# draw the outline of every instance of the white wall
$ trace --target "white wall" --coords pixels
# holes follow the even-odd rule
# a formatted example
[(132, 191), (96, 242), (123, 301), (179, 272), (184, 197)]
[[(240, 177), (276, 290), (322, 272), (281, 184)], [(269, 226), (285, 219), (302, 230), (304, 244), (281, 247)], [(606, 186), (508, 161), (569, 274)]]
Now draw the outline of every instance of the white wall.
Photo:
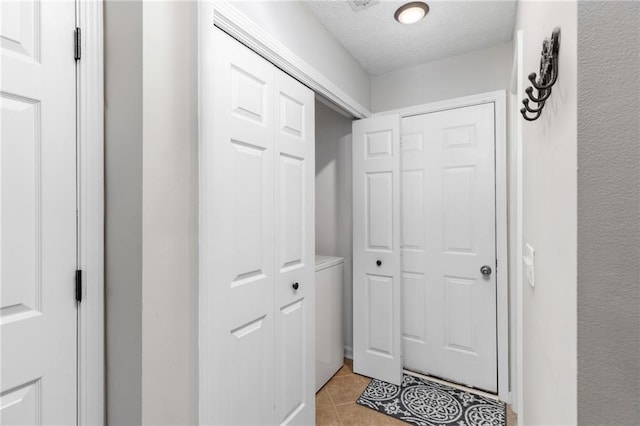
[(371, 84), (371, 112), (378, 112), (449, 99), (509, 88), (511, 75), (513, 50), (511, 41), (481, 50), (452, 57), (372, 77)]
[(142, 292), (142, 424), (154, 425), (169, 424), (197, 424), (197, 317), (197, 246), (198, 176), (197, 157), (198, 149), (197, 126), (197, 2), (143, 2), (143, 153), (142, 232), (143, 257)]
[(603, 2), (579, 1), (578, 7), (578, 311), (578, 424), (583, 425), (631, 425), (640, 423), (640, 97), (640, 2)]
[(305, 6), (303, 1), (263, 1), (233, 1), (233, 6), (286, 46), (294, 53), (320, 72), (356, 101), (371, 111), (370, 86), (370, 76), (347, 51), (340, 42), (331, 35)]
[(541, 45), (544, 38), (549, 36), (556, 25), (562, 29), (559, 65), (559, 78), (539, 120), (523, 123), (523, 241), (535, 248), (535, 289), (525, 282), (523, 286), (523, 365), (522, 390), (523, 406), (519, 408), (520, 421), (527, 425), (574, 425), (577, 421), (576, 383), (577, 375), (576, 323), (577, 249), (577, 9), (575, 1), (559, 2), (544, 2), (524, 1), (519, 3), (516, 28), (524, 30), (524, 68), (517, 71), (526, 77), (530, 72), (539, 70)]
[(344, 344), (347, 351), (351, 350), (353, 338), (352, 333), (352, 160), (351, 119), (344, 117), (317, 100), (315, 104), (316, 118), (316, 254), (339, 256), (344, 258), (343, 327)]

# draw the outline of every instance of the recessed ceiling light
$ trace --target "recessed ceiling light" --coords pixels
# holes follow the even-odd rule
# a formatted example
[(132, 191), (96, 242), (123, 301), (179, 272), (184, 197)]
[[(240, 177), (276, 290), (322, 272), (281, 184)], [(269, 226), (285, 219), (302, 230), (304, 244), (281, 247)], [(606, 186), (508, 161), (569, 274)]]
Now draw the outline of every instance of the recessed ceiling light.
[(415, 23), (419, 21), (425, 17), (429, 11), (429, 6), (425, 3), (420, 1), (414, 2), (406, 3), (396, 10), (394, 16), (397, 21), (404, 24), (411, 24)]

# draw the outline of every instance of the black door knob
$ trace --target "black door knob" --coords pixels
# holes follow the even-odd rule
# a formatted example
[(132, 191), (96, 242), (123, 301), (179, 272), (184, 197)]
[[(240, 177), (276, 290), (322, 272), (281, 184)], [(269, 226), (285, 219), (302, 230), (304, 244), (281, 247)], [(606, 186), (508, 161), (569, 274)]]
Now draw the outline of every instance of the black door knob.
[(293, 289), (296, 290), (299, 288), (299, 284), (298, 282), (294, 282), (292, 285)]
[(489, 265), (483, 265), (480, 270), (482, 275), (484, 276), (488, 276), (491, 275), (492, 271), (491, 267), (487, 266)]
[(378, 267), (382, 265), (382, 261), (381, 260), (377, 260), (376, 263), (376, 264)]

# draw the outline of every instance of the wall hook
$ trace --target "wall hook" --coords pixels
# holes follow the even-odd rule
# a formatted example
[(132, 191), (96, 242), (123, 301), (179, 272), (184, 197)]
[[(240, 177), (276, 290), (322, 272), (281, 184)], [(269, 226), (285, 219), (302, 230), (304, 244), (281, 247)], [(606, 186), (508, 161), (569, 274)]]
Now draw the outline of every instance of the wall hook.
[[(547, 100), (551, 94), (552, 86), (556, 83), (558, 76), (558, 56), (560, 45), (560, 27), (555, 27), (550, 38), (545, 38), (543, 42), (541, 56), (539, 77), (534, 73), (529, 74), (528, 78), (532, 85), (528, 87), (525, 91), (528, 97), (522, 100), (524, 107), (520, 111), (524, 119), (528, 121), (536, 121), (540, 116)], [(538, 104), (537, 107), (530, 106), (530, 101)], [(537, 91), (537, 95), (534, 95), (534, 87)], [(532, 116), (527, 115), (527, 113), (536, 114)]]

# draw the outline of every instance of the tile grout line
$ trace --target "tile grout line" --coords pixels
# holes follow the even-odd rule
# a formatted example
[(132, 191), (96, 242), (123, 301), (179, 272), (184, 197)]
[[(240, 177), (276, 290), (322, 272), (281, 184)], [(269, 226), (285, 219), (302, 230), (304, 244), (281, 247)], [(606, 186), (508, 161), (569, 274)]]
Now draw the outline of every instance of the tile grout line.
[[(331, 394), (327, 388), (327, 393), (332, 404), (333, 409), (339, 424), (343, 426), (343, 421), (339, 413), (338, 414), (337, 406), (340, 405), (345, 405), (350, 403), (348, 402), (341, 404), (337, 404), (335, 403)], [(356, 375), (354, 374), (351, 368), (351, 371), (341, 375), (335, 375), (329, 380), (331, 381), (338, 378), (343, 377), (347, 377), (351, 375)], [(340, 370), (345, 367), (349, 368), (347, 363), (345, 361), (342, 368), (338, 371), (338, 374)]]
[[(347, 420), (343, 420), (341, 415), (339, 414), (338, 407), (344, 407), (353, 405), (357, 406), (357, 400), (360, 395), (359, 395), (352, 401), (348, 401), (336, 404), (334, 399), (331, 393), (327, 388), (326, 390), (327, 396), (332, 407), (337, 421), (337, 425), (344, 426)], [(353, 372), (352, 367), (350, 369), (345, 362), (345, 367), (347, 367), (347, 371), (342, 374), (338, 375), (334, 375), (327, 383), (327, 385), (332, 382), (342, 381), (344, 379), (346, 380), (354, 377), (366, 379), (368, 383), (367, 382), (367, 386), (371, 382), (371, 378), (366, 377)], [(382, 413), (375, 413), (381, 417), (387, 417)], [(386, 424), (383, 420), (379, 423), (372, 423), (375, 424)]]
[(335, 404), (334, 405), (332, 401), (332, 407), (339, 424), (342, 425), (342, 421), (337, 411)]
[[(334, 412), (339, 424), (342, 425), (342, 421), (337, 411), (336, 406), (331, 395), (331, 394), (327, 388), (326, 391), (326, 392), (329, 399), (330, 400), (333, 411)], [(334, 375), (327, 383), (327, 384), (337, 376)]]
[(334, 402), (334, 406), (337, 406), (335, 407), (351, 404), (356, 403), (356, 401), (350, 401), (348, 402), (344, 402), (339, 404), (335, 404)]
[[(336, 407), (336, 405), (330, 392), (327, 389), (327, 393), (331, 402), (333, 410), (338, 421), (339, 425), (343, 425), (342, 419), (341, 418)], [(330, 380), (333, 380), (333, 376), (332, 379)]]

